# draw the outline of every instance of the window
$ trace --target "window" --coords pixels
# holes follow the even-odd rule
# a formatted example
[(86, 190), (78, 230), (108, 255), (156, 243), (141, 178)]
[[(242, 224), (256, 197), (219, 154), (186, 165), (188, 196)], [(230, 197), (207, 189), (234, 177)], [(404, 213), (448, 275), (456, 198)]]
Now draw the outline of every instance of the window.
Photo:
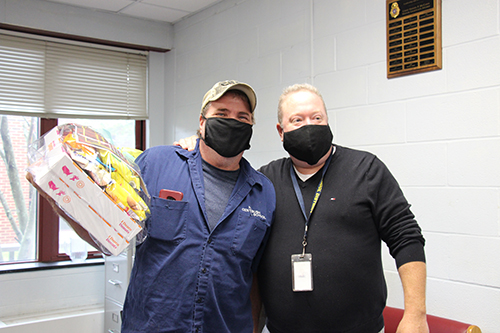
[[(68, 256), (64, 252), (66, 228), (47, 202), (39, 197), (37, 191), (25, 180), (25, 169), (27, 165), (27, 146), (59, 123), (73, 122), (91, 126), (118, 146), (133, 147), (143, 150), (145, 146), (145, 120), (147, 116), (146, 101), (147, 53), (142, 52), (69, 44), (56, 40), (42, 40), (19, 36), (5, 35), (0, 32), (0, 154), (4, 163), (0, 163), (0, 257), (0, 263), (67, 260)], [(99, 255), (96, 251), (88, 257)]]
[(0, 140), (1, 154), (3, 163), (0, 163), (0, 199), (2, 206), (0, 210), (0, 262), (10, 262), (18, 260), (36, 260), (36, 203), (37, 194), (35, 189), (25, 180), (24, 175), (27, 164), (27, 145), (38, 136), (39, 119), (34, 117), (0, 115)]

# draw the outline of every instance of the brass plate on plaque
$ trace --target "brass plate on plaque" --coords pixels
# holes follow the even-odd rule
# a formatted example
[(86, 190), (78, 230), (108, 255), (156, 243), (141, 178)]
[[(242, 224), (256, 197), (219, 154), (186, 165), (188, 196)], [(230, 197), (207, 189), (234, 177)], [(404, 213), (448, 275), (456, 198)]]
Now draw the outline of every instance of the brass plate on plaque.
[(441, 24), (441, 0), (386, 0), (387, 18), (387, 77), (390, 78), (423, 72), (442, 69), (442, 61)]

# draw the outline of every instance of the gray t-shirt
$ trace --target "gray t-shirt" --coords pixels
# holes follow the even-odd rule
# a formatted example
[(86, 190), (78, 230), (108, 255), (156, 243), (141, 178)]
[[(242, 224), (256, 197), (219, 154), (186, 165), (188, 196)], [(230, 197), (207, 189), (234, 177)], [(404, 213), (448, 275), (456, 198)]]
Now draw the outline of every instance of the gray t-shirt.
[(202, 160), (202, 164), (205, 190), (205, 206), (207, 211), (209, 228), (213, 230), (218, 223), (227, 205), (239, 174), (239, 169), (234, 171), (228, 171), (219, 169)]

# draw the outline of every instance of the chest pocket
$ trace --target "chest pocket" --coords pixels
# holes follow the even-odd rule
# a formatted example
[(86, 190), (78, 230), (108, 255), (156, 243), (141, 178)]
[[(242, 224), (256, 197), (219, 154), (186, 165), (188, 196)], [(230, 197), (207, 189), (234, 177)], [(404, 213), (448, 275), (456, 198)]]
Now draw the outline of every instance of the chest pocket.
[(244, 208), (239, 212), (238, 219), (238, 223), (236, 227), (233, 242), (231, 248), (233, 254), (241, 256), (249, 260), (253, 260), (263, 240), (269, 226), (264, 216), (262, 216), (260, 212), (248, 208)]
[(186, 238), (188, 209), (189, 207), (188, 202), (184, 201), (180, 201), (168, 200), (153, 196), (151, 204), (151, 217), (147, 226), (148, 228), (148, 236), (165, 241), (169, 241), (177, 243), (177, 244), (181, 242)]

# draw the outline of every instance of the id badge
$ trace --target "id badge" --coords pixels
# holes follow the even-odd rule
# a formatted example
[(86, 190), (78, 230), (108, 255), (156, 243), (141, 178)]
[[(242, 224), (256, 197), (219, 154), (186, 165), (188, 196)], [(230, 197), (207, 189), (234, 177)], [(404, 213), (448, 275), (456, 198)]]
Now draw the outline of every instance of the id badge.
[(291, 255), (292, 273), (292, 288), (294, 292), (309, 291), (313, 290), (312, 262), (312, 254), (308, 253), (303, 254), (298, 254)]

